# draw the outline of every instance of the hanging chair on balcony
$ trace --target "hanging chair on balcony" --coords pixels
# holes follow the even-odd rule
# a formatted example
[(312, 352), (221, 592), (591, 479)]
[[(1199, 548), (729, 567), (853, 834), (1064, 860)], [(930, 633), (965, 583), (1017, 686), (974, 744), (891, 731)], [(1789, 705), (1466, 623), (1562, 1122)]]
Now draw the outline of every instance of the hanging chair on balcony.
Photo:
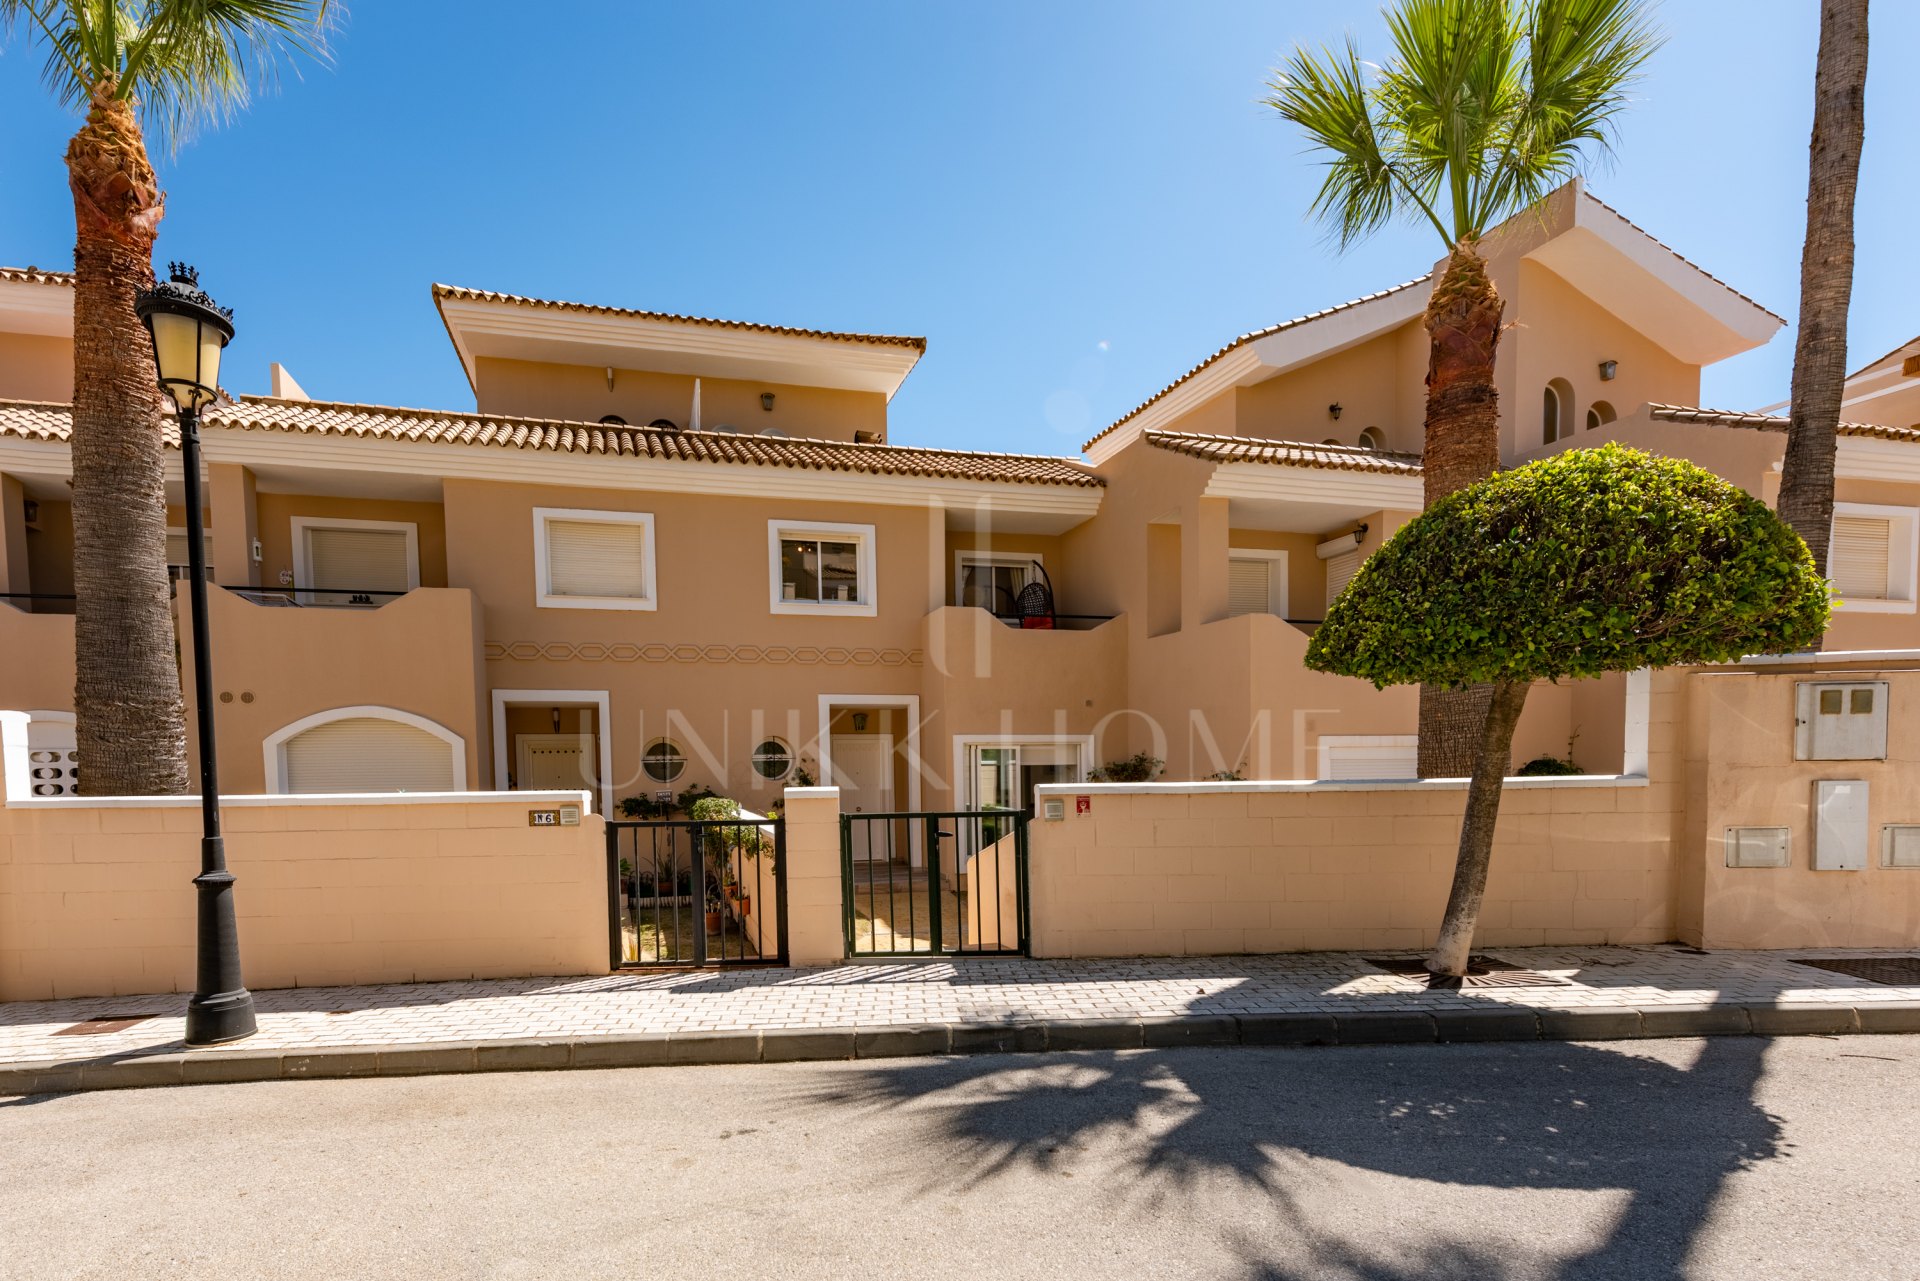
[(1053, 630), (1057, 624), (1053, 592), (1049, 576), (1039, 561), (1033, 561), (1033, 567), (1040, 577), (1028, 582), (1017, 596), (1017, 611), (1022, 629)]

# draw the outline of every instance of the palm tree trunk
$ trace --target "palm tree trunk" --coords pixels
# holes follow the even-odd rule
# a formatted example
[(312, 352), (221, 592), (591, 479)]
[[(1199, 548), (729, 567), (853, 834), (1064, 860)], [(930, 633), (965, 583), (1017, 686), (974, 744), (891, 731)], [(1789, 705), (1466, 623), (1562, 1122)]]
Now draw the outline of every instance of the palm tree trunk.
[(1496, 822), (1505, 778), (1509, 769), (1514, 732), (1531, 685), (1519, 682), (1489, 686), (1489, 703), (1467, 797), (1453, 881), (1438, 938), (1426, 967), (1435, 975), (1464, 976), (1487, 884)]
[(188, 789), (183, 710), (165, 550), (166, 520), (160, 399), (147, 335), (134, 310), (134, 293), (152, 282), (151, 251), (164, 204), (135, 115), (108, 83), (95, 87), (86, 123), (71, 141), (66, 157), (76, 217), (72, 437), (76, 667), (75, 708), (80, 792), (87, 795), (177, 794)]
[[(1424, 322), (1430, 336), (1423, 466), (1425, 501), (1427, 505), (1492, 474), (1499, 464), (1498, 395), (1493, 373), (1504, 305), (1473, 242), (1463, 240), (1456, 245), (1430, 298)], [(1430, 685), (1420, 687), (1417, 772), (1422, 778), (1466, 776), (1473, 768), (1475, 745), (1488, 708), (1489, 687), (1450, 688)]]
[(1864, 94), (1868, 49), (1868, 0), (1822, 0), (1799, 317), (1791, 392), (1791, 415), (1777, 511), (1804, 539), (1822, 573), (1827, 573), (1833, 505), (1837, 433), (1846, 374), (1847, 323), (1854, 264), (1853, 224), (1856, 186), (1864, 133)]

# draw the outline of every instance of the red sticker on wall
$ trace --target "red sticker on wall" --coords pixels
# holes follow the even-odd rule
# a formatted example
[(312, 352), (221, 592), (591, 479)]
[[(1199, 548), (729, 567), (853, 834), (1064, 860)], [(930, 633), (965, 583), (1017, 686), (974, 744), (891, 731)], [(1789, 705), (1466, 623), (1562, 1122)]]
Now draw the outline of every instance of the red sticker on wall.
[(1083, 795), (1076, 797), (1076, 814), (1081, 815), (1089, 814), (1091, 807), (1091, 797)]

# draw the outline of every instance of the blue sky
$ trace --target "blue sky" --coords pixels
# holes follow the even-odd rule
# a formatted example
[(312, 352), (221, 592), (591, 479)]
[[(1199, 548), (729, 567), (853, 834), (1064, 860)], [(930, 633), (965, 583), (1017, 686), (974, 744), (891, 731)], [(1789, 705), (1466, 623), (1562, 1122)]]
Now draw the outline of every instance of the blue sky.
[[(1266, 73), (1291, 46), (1357, 35), (1369, 56), (1386, 50), (1376, 3), (568, 4), (539, 11), (497, 0), (360, 0), (337, 35), (332, 68), (304, 68), (230, 124), (157, 159), (170, 198), (156, 258), (188, 258), (241, 325), (224, 380), (237, 392), (265, 392), (269, 361), (283, 361), (315, 397), (470, 409), (472, 398), (428, 296), (434, 280), (536, 295), (801, 326), (926, 335), (929, 351), (892, 405), (895, 442), (1070, 453), (1089, 435), (1237, 334), (1421, 274), (1440, 251), (1430, 229), (1392, 229), (1341, 257), (1304, 215), (1319, 177), (1292, 131), (1258, 103)], [(1786, 317), (1795, 312), (1818, 11), (1814, 0), (1666, 0), (1659, 17), (1669, 36), (1625, 120), (1617, 158), (1592, 173), (1594, 191), (1684, 254)], [(1920, 3), (1875, 6), (1850, 366), (1920, 333), (1911, 220), (1920, 189), (1910, 152), (1920, 81), (1895, 55), (1920, 47)], [(38, 84), (39, 54), (13, 40), (0, 69), (0, 263), (68, 266), (73, 230), (61, 154), (75, 123)], [(1707, 370), (1704, 402), (1749, 408), (1784, 398), (1792, 357), (1791, 329), (1760, 350)]]

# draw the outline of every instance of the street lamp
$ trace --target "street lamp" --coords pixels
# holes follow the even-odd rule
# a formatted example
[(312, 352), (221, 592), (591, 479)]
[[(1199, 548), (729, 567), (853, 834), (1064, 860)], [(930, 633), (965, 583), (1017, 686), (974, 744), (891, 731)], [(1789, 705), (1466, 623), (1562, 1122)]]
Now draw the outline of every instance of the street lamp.
[(218, 307), (199, 286), (195, 269), (173, 262), (168, 280), (136, 295), (135, 310), (150, 334), (159, 384), (176, 405), (180, 430), (186, 514), (202, 815), (201, 872), (193, 881), (198, 891), (197, 987), (187, 1006), (185, 1042), (192, 1046), (245, 1039), (257, 1030), (253, 999), (242, 980), (232, 889), (234, 878), (226, 867), (217, 786), (198, 429), (198, 412), (216, 399), (221, 351), (234, 334), (230, 309)]

